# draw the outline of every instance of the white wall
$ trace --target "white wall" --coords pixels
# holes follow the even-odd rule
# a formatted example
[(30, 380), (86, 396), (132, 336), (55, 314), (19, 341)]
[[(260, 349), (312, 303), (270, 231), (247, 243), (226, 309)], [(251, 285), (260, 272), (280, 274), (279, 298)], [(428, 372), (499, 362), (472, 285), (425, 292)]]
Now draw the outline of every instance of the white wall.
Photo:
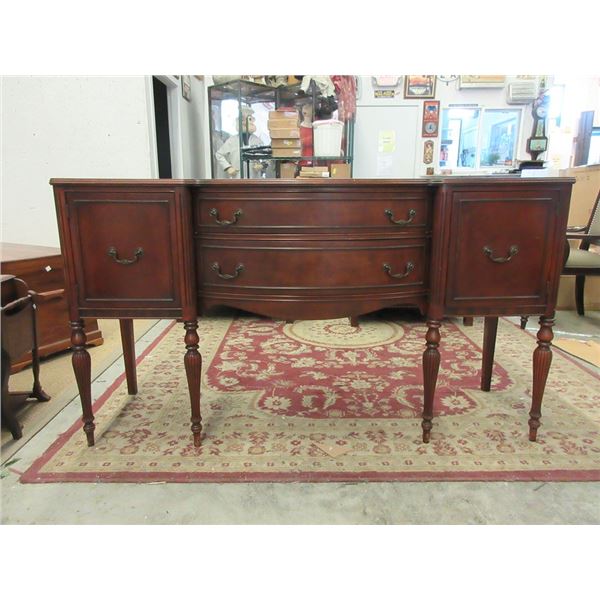
[(53, 246), (59, 244), (52, 190), (48, 182), (51, 177), (151, 177), (153, 173), (150, 157), (146, 94), (144, 77), (3, 77), (2, 82), (2, 241)]
[[(50, 178), (148, 178), (157, 177), (156, 140), (151, 76), (132, 77), (4, 77), (1, 81), (2, 144), (1, 175), (2, 240), (8, 242), (53, 246), (59, 246), (59, 241), (52, 189), (48, 182)], [(204, 82), (192, 77), (192, 102), (182, 97), (180, 80), (175, 79), (170, 101), (178, 123), (170, 123), (177, 131), (174, 141), (179, 162), (173, 177), (205, 178), (203, 132), (205, 97)]]
[[(522, 160), (529, 159), (526, 149), (526, 142), (531, 133), (533, 122), (530, 105), (509, 105), (506, 101), (506, 90), (502, 88), (488, 88), (458, 89), (458, 80), (447, 84), (437, 81), (436, 85), (435, 100), (440, 100), (440, 111), (452, 104), (472, 104), (487, 108), (501, 108), (522, 109), (517, 158)], [(412, 145), (411, 136), (397, 136), (398, 143), (407, 140), (407, 146), (399, 148), (400, 153), (404, 153), (415, 156), (414, 176), (425, 175), (427, 166), (433, 166), (436, 173), (439, 173), (439, 161), (440, 137), (434, 138), (423, 138), (418, 134), (416, 146)], [(410, 106), (419, 105), (419, 119), (418, 128), (421, 132), (421, 125), (423, 101), (403, 98), (403, 78), (400, 85), (395, 90), (395, 97), (391, 99), (375, 99), (371, 76), (361, 76), (360, 81), (360, 96), (358, 100), (359, 105), (374, 107), (380, 106), (382, 112), (387, 110), (392, 116), (395, 112), (388, 110), (390, 106)], [(430, 165), (424, 165), (423, 160), (423, 147), (426, 139), (431, 139), (434, 143), (434, 162)], [(363, 176), (370, 177), (376, 177), (378, 173), (374, 172)], [(356, 127), (359, 127), (358, 119), (361, 115), (359, 110)]]

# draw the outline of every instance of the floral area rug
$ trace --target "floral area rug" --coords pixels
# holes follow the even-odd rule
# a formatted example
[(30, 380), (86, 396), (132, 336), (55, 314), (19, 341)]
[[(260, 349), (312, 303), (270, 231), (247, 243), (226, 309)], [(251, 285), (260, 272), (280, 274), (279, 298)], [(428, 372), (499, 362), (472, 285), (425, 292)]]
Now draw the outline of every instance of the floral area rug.
[(357, 330), (345, 319), (286, 323), (246, 315), (202, 318), (199, 330), (203, 360), (202, 392), (203, 436), (201, 448), (194, 448), (189, 427), (190, 409), (183, 363), (182, 325), (174, 325), (138, 359), (138, 395), (128, 396), (123, 374), (96, 402), (96, 446), (88, 449), (78, 420), (22, 475), (22, 482), (184, 482), (474, 480), (600, 481), (600, 386), (596, 375), (555, 349), (542, 410), (543, 415), (537, 443), (529, 443), (527, 421), (531, 398), (531, 364), (536, 339), (506, 320), (500, 320), (491, 393), (479, 390), (482, 334), (482, 318), (472, 327), (464, 327), (456, 321), (444, 321), (434, 424), (430, 445), (421, 442), (422, 373), (421, 362), (426, 328), (423, 322), (403, 313), (390, 311), (362, 319)]

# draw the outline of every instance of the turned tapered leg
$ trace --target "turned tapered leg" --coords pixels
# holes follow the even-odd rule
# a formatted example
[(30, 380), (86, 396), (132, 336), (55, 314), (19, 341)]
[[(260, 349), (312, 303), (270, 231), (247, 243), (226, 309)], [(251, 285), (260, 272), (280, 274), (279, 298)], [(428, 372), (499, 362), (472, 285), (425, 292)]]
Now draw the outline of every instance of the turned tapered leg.
[(432, 428), (433, 408), (435, 391), (440, 362), (440, 355), (438, 350), (440, 339), (439, 329), (441, 324), (439, 321), (431, 320), (427, 320), (428, 329), (426, 335), (426, 349), (423, 354), (423, 374), (424, 396), (424, 405), (422, 417), (423, 443), (428, 443), (430, 440), (430, 433)]
[(202, 427), (201, 423), (200, 400), (201, 370), (202, 361), (198, 349), (199, 338), (197, 333), (198, 321), (184, 321), (186, 352), (184, 360), (191, 403), (191, 409), (192, 423), (191, 428), (193, 435), (194, 446), (199, 447), (201, 444), (201, 433)]
[(120, 328), (125, 368), (128, 392), (128, 394), (133, 395), (137, 394), (138, 390), (137, 385), (136, 362), (135, 353), (135, 341), (133, 323), (133, 319), (120, 319)]
[(554, 325), (554, 321), (553, 317), (548, 318), (542, 316), (540, 319), (540, 328), (537, 334), (538, 345), (533, 354), (533, 376), (532, 403), (530, 412), (529, 427), (529, 441), (536, 441), (537, 431), (540, 425), (541, 407), (544, 391), (552, 359), (551, 342), (553, 338), (552, 326)]
[(72, 363), (76, 379), (81, 401), (83, 415), (82, 420), (84, 424), (83, 428), (87, 438), (88, 446), (94, 446), (94, 431), (95, 427), (92, 409), (91, 390), (91, 361), (90, 356), (85, 347), (87, 339), (83, 326), (83, 320), (80, 319), (75, 321), (71, 321), (71, 341), (73, 348)]
[(495, 347), (498, 322), (498, 317), (485, 317), (484, 322), (484, 329), (481, 378), (481, 391), (490, 391), (493, 368)]

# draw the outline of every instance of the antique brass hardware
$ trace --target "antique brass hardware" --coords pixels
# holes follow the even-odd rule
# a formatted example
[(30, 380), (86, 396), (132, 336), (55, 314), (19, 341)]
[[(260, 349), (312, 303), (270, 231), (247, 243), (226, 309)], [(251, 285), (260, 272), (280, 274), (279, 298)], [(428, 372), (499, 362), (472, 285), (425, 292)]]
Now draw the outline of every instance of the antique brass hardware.
[(406, 265), (405, 272), (398, 274), (393, 274), (391, 266), (387, 263), (383, 263), (383, 269), (391, 278), (401, 279), (406, 277), (413, 271), (415, 267), (413, 263), (409, 261)]
[(139, 247), (134, 250), (134, 259), (118, 259), (118, 253), (116, 247), (110, 246), (107, 252), (108, 256), (112, 257), (115, 262), (122, 265), (130, 265), (136, 263), (140, 257), (142, 257), (144, 254), (143, 248)]
[(224, 226), (228, 226), (237, 223), (238, 219), (242, 216), (243, 212), (240, 208), (236, 210), (233, 215), (233, 219), (229, 221), (225, 220), (219, 220), (218, 210), (215, 208), (210, 208), (209, 214), (214, 217), (215, 221), (218, 225)]
[(411, 223), (416, 215), (416, 210), (412, 209), (409, 209), (408, 214), (408, 220), (394, 220), (393, 213), (391, 209), (385, 209), (384, 212), (385, 214), (393, 224), (404, 226)]
[(507, 257), (493, 257), (493, 251), (490, 247), (486, 246), (483, 247), (483, 252), (488, 258), (494, 262), (499, 263), (504, 263), (509, 262), (512, 258), (514, 256), (519, 252), (518, 246), (512, 245), (509, 249), (509, 253)]
[(220, 278), (228, 280), (234, 279), (240, 275), (240, 273), (244, 271), (244, 264), (238, 264), (235, 268), (234, 274), (228, 274), (222, 273), (220, 267), (219, 263), (216, 262), (211, 265), (211, 269), (215, 271)]

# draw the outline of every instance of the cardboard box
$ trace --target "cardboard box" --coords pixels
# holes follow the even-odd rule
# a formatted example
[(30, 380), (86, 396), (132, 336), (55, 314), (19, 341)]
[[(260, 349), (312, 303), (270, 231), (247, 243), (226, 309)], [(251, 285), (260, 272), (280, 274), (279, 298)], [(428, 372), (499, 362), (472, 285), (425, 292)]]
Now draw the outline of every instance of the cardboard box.
[(272, 121), (283, 119), (288, 119), (293, 118), (297, 121), (299, 117), (298, 112), (291, 110), (276, 110), (272, 111), (269, 111), (269, 121), (274, 120)]
[(294, 128), (299, 126), (298, 116), (291, 118), (284, 118), (273, 120), (269, 119), (268, 124), (268, 129), (275, 128)]
[(272, 157), (302, 157), (301, 151), (302, 153), (302, 148), (272, 148)]
[(300, 138), (300, 134), (299, 127), (293, 128), (270, 128), (270, 134), (271, 138)]
[(347, 164), (334, 164), (330, 165), (330, 172), (332, 178), (347, 178), (347, 179), (351, 178), (351, 165), (346, 163)]
[(291, 179), (295, 178), (296, 170), (296, 164), (292, 162), (282, 162), (280, 165), (280, 178), (285, 179)]
[(301, 139), (296, 139), (284, 138), (278, 139), (276, 138), (271, 141), (272, 148), (301, 148)]

